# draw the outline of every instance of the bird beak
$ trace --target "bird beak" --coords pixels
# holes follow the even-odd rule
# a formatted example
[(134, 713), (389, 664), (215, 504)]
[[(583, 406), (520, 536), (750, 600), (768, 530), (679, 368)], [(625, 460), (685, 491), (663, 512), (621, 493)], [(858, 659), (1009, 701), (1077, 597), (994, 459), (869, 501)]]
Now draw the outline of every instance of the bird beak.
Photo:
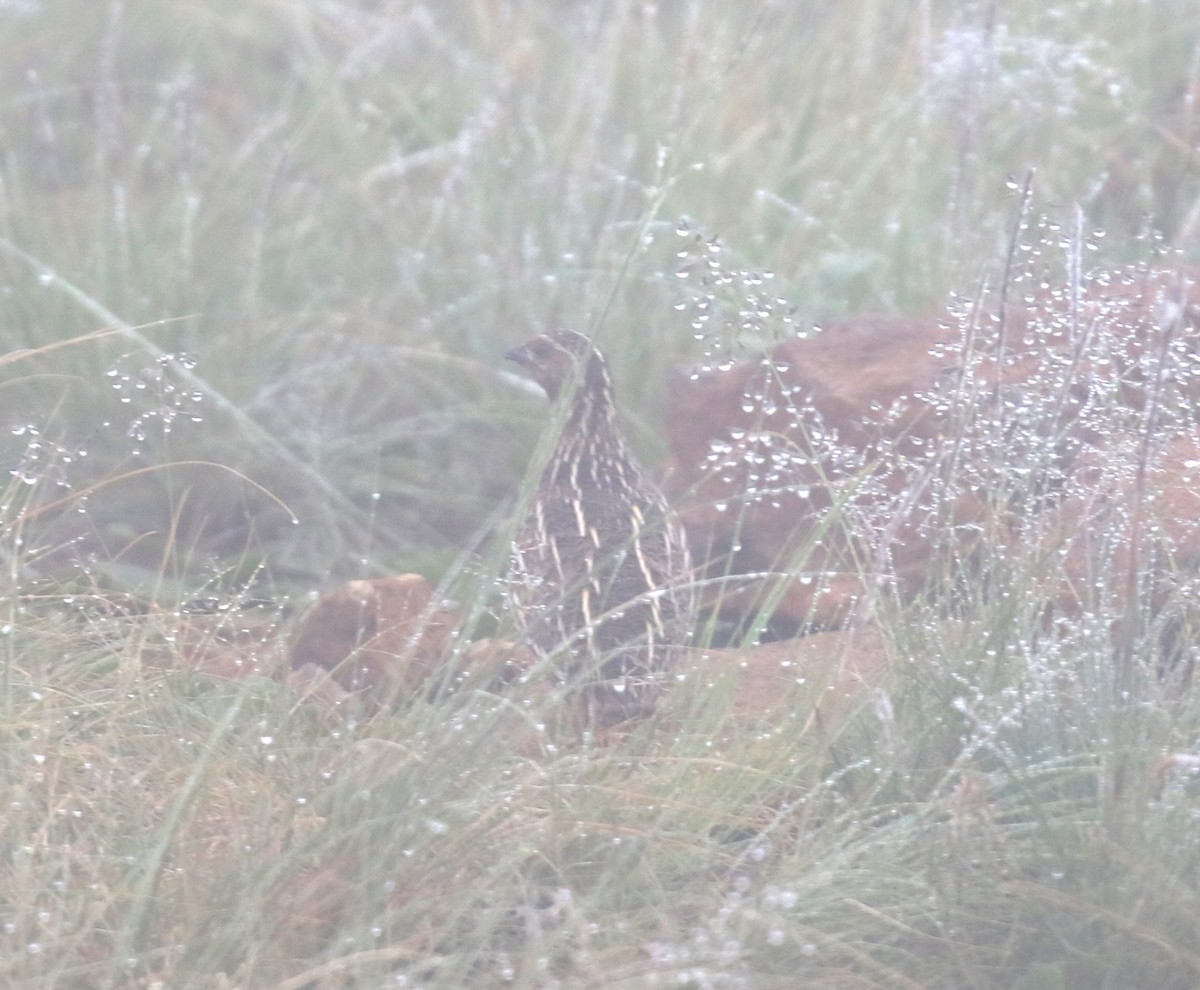
[(504, 354), (504, 358), (513, 362), (524, 365), (526, 356), (524, 347), (516, 347), (509, 350)]

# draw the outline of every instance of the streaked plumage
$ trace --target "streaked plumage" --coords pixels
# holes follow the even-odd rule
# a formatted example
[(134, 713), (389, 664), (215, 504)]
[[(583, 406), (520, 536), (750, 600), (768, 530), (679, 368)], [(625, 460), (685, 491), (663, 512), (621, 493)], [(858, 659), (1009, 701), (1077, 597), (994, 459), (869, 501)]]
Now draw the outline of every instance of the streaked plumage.
[(542, 655), (561, 657), (560, 673), (568, 685), (581, 685), (597, 720), (612, 721), (650, 707), (675, 653), (690, 634), (694, 608), (689, 557), (682, 527), (663, 496), (632, 457), (617, 425), (606, 360), (584, 335), (572, 331), (558, 330), (536, 337), (505, 355), (525, 367), (553, 401), (563, 395), (570, 408), (552, 457), (545, 468), (525, 522), (516, 539), (509, 581), (511, 597), (523, 635)]

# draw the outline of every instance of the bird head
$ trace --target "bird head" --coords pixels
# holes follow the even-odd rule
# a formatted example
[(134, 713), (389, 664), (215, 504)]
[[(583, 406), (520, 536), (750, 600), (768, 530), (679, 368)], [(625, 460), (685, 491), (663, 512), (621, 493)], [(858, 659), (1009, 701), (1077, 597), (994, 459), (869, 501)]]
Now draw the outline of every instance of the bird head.
[(522, 345), (508, 351), (504, 357), (522, 366), (545, 391), (551, 400), (556, 399), (565, 386), (586, 374), (591, 375), (593, 363), (602, 374), (602, 358), (585, 335), (572, 330), (556, 329), (533, 338)]

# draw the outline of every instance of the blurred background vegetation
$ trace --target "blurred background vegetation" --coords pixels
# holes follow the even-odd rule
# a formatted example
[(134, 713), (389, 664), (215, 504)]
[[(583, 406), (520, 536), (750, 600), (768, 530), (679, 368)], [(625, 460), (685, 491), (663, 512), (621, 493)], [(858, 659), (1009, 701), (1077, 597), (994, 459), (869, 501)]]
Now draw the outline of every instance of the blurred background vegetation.
[(503, 350), (549, 325), (586, 329), (611, 352), (628, 426), (647, 461), (656, 461), (665, 370), (713, 355), (713, 340), (738, 329), (741, 286), (712, 301), (717, 314), (694, 340), (695, 288), (679, 270), (677, 224), (721, 240), (723, 265), (775, 275), (769, 286), (801, 320), (862, 311), (933, 314), (953, 289), (968, 294), (997, 265), (1014, 211), (1010, 187), (1033, 170), (1038, 205), (1068, 222), (1077, 203), (1115, 261), (1140, 254), (1142, 237), (1192, 251), (1200, 226), (1196, 153), (1199, 14), (1189, 2), (782, 3), (614, 2), (239, 0), (36, 3), (0, 3), (0, 322), (6, 351), (42, 347), (117, 325), (141, 328), (0, 365), (1, 457), (10, 469), (57, 481), (22, 497), (59, 506), (35, 516), (42, 572), (85, 567), (99, 585), (183, 589), (254, 576), (277, 591), (308, 589), (343, 577), (401, 569), (442, 576), (517, 488), (545, 416), (540, 402), (503, 367)]

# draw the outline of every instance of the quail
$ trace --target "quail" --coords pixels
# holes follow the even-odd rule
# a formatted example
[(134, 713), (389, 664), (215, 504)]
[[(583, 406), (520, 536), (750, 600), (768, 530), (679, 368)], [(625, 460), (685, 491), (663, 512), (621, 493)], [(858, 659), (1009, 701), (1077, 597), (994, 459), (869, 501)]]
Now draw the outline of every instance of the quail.
[(582, 333), (563, 329), (545, 332), (505, 355), (523, 367), (553, 400), (566, 403), (565, 418), (552, 455), (541, 476), (524, 523), (516, 536), (508, 581), (510, 598), (522, 636), (542, 656), (549, 657), (567, 689), (578, 688), (593, 720), (610, 724), (651, 709), (675, 657), (691, 632), (694, 609), (690, 560), (683, 528), (660, 491), (633, 457), (616, 421), (612, 384), (605, 358)]

